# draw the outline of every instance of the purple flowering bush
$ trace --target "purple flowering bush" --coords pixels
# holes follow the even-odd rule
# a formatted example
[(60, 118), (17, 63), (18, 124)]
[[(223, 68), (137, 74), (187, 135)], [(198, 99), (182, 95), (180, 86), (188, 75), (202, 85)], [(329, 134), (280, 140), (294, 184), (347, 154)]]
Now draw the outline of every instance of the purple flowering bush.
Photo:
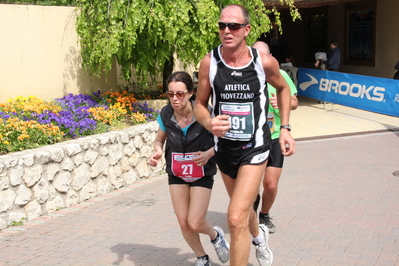
[(120, 93), (111, 93), (116, 97), (111, 100), (109, 92), (102, 94), (98, 91), (90, 95), (79, 94), (77, 95), (69, 94), (63, 97), (50, 102), (39, 99), (33, 96), (27, 97), (18, 97), (7, 101), (7, 103), (0, 103), (0, 154), (28, 149), (59, 142), (71, 139), (105, 132), (155, 120), (159, 112), (149, 108), (147, 103), (141, 104), (130, 94), (126, 92)]

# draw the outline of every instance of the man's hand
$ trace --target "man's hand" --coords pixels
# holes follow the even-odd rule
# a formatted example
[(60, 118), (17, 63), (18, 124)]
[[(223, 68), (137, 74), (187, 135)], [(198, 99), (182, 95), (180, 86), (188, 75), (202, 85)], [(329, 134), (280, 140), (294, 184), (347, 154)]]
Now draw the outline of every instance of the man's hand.
[(269, 98), (269, 102), (271, 106), (275, 109), (279, 109), (278, 108), (277, 96), (275, 94), (271, 93), (271, 96), (273, 96)]
[(287, 129), (281, 129), (280, 134), (279, 140), (281, 151), (284, 156), (289, 156), (293, 155), (296, 151), (296, 146), (295, 141), (292, 137), (290, 133)]
[(230, 124), (229, 117), (228, 115), (219, 115), (211, 119), (210, 126), (210, 130), (214, 136), (221, 137), (225, 136), (225, 135), (230, 128)]

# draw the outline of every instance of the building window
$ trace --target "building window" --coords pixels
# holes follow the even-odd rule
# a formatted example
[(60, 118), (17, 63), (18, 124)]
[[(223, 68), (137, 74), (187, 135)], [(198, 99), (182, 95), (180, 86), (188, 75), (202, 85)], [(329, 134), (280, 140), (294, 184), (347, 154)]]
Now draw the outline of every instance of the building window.
[(315, 53), (320, 52), (326, 52), (327, 46), (327, 34), (328, 30), (327, 26), (328, 16), (328, 6), (322, 6), (320, 7), (301, 9), (301, 13), (304, 19), (305, 25), (305, 37), (304, 58), (305, 62), (315, 62)]
[(375, 66), (375, 22), (376, 20), (375, 15), (376, 13), (374, 8), (360, 7), (347, 7), (346, 12), (346, 44), (347, 46), (345, 50), (345, 64), (352, 65), (356, 65)]

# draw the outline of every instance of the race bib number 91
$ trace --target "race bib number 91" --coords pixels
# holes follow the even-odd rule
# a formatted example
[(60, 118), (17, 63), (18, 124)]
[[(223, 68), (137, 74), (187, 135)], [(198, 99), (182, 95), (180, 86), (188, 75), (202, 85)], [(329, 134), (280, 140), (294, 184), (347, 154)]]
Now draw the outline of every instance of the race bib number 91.
[(187, 182), (192, 182), (196, 181), (204, 176), (204, 170), (203, 166), (198, 166), (193, 160), (197, 155), (192, 154), (194, 153), (177, 153), (173, 152), (172, 155), (172, 163), (171, 168), (174, 175), (181, 178), (182, 179)]
[(219, 102), (220, 109), (219, 113), (225, 115), (229, 115), (230, 126), (229, 130), (223, 138), (233, 140), (246, 141), (250, 140), (253, 134), (254, 130), (254, 120), (253, 107), (252, 103), (233, 103)]

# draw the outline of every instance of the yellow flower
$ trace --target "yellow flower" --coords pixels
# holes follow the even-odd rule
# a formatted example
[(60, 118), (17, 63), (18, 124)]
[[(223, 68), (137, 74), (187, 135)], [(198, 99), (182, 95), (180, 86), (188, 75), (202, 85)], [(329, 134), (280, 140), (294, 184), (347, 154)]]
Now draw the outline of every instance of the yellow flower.
[(30, 138), (30, 136), (26, 134), (21, 134), (18, 138), (19, 141), (22, 141), (26, 138)]

